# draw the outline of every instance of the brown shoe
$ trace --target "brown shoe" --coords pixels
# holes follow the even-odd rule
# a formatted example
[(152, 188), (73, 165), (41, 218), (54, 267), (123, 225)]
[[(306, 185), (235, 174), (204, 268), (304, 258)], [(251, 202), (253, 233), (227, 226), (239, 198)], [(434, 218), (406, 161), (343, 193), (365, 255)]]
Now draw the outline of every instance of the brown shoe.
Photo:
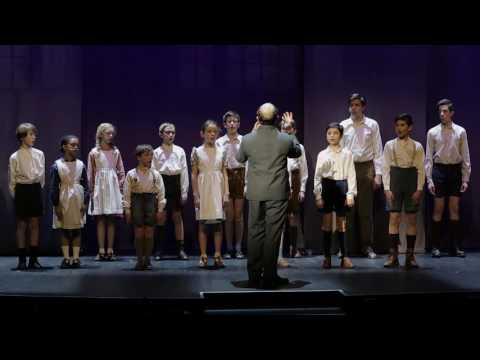
[(341, 260), (340, 265), (341, 268), (346, 269), (350, 269), (354, 268), (354, 266), (351, 260), (347, 257), (343, 257)]
[(343, 269), (353, 269), (354, 267), (351, 259), (345, 256), (340, 261), (340, 267)]
[(331, 269), (332, 267), (331, 258), (330, 256), (326, 256), (323, 262), (323, 263), (322, 267), (325, 269)]
[(398, 255), (392, 255), (394, 254), (390, 255), (389, 255), (387, 260), (384, 264), (384, 267), (387, 268), (394, 268), (399, 267), (400, 263), (399, 265)]
[(405, 263), (405, 268), (408, 269), (418, 268), (419, 267), (416, 261), (413, 251), (407, 253)]

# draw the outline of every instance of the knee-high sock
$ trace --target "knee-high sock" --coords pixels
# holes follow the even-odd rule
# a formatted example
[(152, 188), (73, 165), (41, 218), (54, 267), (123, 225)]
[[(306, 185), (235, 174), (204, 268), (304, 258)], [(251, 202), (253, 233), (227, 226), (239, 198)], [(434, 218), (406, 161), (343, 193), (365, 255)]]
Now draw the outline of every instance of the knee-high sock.
[(450, 226), (451, 238), (453, 243), (451, 247), (454, 248), (458, 248), (463, 251), (462, 241), (463, 239), (462, 234), (462, 230), (460, 226), (460, 221), (458, 220), (450, 220)]
[(432, 247), (433, 248), (435, 248), (440, 249), (441, 245), (441, 221), (432, 221), (431, 241)]
[(158, 226), (157, 227), (157, 231), (155, 245), (156, 249), (156, 253), (160, 254), (160, 251), (163, 243), (164, 243), (166, 236), (166, 226), (164, 225), (160, 225)]
[(398, 247), (400, 243), (400, 238), (398, 233), (396, 234), (389, 234), (390, 241), (390, 245), (391, 249), (392, 249), (396, 252), (398, 251)]
[(139, 239), (135, 238), (135, 246), (137, 258), (138, 261), (142, 261), (144, 254), (144, 239)]
[(235, 221), (235, 250), (236, 252), (240, 252), (242, 248), (243, 235), (244, 229), (244, 223), (242, 218), (241, 220), (237, 221)]
[(331, 256), (331, 245), (332, 231), (323, 231), (323, 240), (324, 256)]
[(227, 251), (230, 252), (233, 250), (233, 246), (234, 228), (234, 221), (225, 220), (225, 236), (227, 248)]
[(30, 246), (30, 261), (36, 261), (38, 258), (38, 246)]
[(415, 247), (416, 237), (416, 235), (408, 235), (406, 236), (407, 240), (407, 250), (410, 250), (414, 251)]
[(184, 251), (184, 240), (177, 240), (176, 242), (177, 246), (177, 250), (178, 252), (183, 251)]
[(26, 262), (26, 248), (18, 248), (18, 255), (19, 261), (24, 262)]
[(346, 256), (345, 239), (345, 232), (338, 232), (337, 230), (337, 236), (339, 247), (340, 253), (341, 251), (341, 256), (342, 258)]
[(145, 257), (150, 258), (150, 257), (152, 253), (154, 244), (154, 240), (152, 237), (148, 237), (146, 236), (144, 240), (143, 255)]

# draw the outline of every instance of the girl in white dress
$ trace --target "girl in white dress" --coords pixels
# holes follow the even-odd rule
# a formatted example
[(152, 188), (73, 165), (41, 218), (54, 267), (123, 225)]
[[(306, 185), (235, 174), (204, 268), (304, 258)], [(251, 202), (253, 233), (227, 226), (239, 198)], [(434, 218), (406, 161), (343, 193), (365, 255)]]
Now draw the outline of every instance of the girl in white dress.
[[(123, 213), (122, 196), (121, 191), (125, 178), (125, 171), (120, 151), (113, 142), (116, 131), (113, 125), (109, 123), (103, 123), (98, 126), (96, 134), (96, 145), (90, 152), (88, 158), (88, 167), (87, 172), (90, 190), (92, 193), (88, 213), (96, 217), (97, 221), (97, 237), (99, 246), (99, 250), (96, 260), (116, 260), (113, 251), (113, 246), (115, 234), (115, 216), (121, 216)], [(105, 237), (107, 234), (108, 247), (105, 253)]]
[(229, 192), (228, 179), (226, 167), (226, 155), (223, 147), (215, 144), (220, 130), (216, 122), (208, 119), (202, 126), (200, 134), (204, 142), (201, 146), (193, 148), (191, 156), (192, 172), (192, 185), (196, 215), (196, 218), (199, 223), (199, 228), (198, 233), (201, 256), (199, 266), (203, 268), (207, 267), (208, 263), (207, 250), (207, 240), (206, 225), (213, 225), (215, 251), (214, 260), (214, 264), (216, 268), (224, 267), (223, 259), (221, 255), (222, 239), (222, 224), (225, 218), (224, 207), (229, 200)]
[[(64, 155), (55, 161), (51, 169), (51, 179), (50, 196), (53, 207), (53, 222), (52, 227), (55, 229), (61, 229), (61, 246), (63, 257), (64, 257), (60, 267), (63, 269), (68, 268), (80, 268), (80, 262), (81, 230), (86, 222), (86, 211), (89, 199), (88, 184), (86, 168), (83, 162), (77, 159), (79, 148), (79, 139), (74, 135), (65, 135), (61, 141), (61, 151)], [(70, 258), (70, 250), (69, 243), (71, 240), (73, 258)]]

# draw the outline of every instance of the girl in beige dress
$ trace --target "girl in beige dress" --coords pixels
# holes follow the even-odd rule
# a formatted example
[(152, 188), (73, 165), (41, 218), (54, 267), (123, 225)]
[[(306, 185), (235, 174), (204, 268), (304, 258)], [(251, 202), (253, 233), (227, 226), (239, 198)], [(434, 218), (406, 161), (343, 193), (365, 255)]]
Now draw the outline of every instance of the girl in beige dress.
[[(108, 123), (103, 123), (98, 126), (96, 136), (96, 146), (89, 152), (87, 171), (89, 186), (92, 194), (88, 211), (89, 215), (95, 216), (97, 223), (97, 237), (99, 248), (98, 254), (95, 260), (115, 260), (113, 249), (115, 234), (115, 217), (122, 216), (123, 212), (122, 196), (121, 191), (125, 178), (125, 171), (120, 151), (114, 144), (114, 139), (116, 131), (112, 124)], [(107, 249), (105, 252), (105, 236), (107, 239)]]
[(208, 119), (202, 126), (200, 134), (204, 141), (203, 145), (193, 148), (191, 156), (192, 172), (192, 184), (196, 216), (197, 221), (199, 221), (199, 228), (198, 233), (201, 256), (199, 266), (203, 268), (207, 267), (208, 263), (207, 250), (207, 239), (206, 226), (213, 226), (215, 250), (214, 261), (215, 267), (220, 268), (225, 266), (221, 255), (222, 237), (222, 224), (225, 218), (224, 208), (224, 204), (229, 201), (229, 193), (228, 180), (226, 166), (226, 155), (223, 147), (216, 145), (216, 140), (220, 130), (216, 122)]

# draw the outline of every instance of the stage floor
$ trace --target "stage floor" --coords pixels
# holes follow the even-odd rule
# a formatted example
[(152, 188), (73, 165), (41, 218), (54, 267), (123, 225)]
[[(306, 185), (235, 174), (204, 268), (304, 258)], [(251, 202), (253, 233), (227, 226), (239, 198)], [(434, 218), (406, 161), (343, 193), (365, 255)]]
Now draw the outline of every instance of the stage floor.
[[(225, 260), (226, 268), (217, 270), (197, 268), (198, 257), (191, 257), (189, 261), (171, 260), (153, 261), (153, 271), (136, 272), (132, 270), (135, 264), (134, 257), (122, 257), (116, 262), (95, 262), (92, 257), (83, 257), (81, 269), (59, 269), (61, 257), (43, 257), (39, 259), (45, 270), (30, 272), (12, 271), (18, 261), (15, 257), (0, 257), (0, 296), (68, 297), (154, 299), (201, 299), (201, 292), (238, 292), (255, 290), (246, 287), (246, 260)], [(290, 279), (291, 284), (278, 290), (284, 291), (339, 290), (346, 296), (394, 295), (403, 294), (429, 294), (459, 292), (478, 292), (480, 288), (480, 253), (468, 253), (466, 258), (443, 257), (435, 260), (428, 255), (417, 255), (419, 269), (406, 271), (403, 267), (394, 270), (382, 268), (386, 259), (385, 255), (373, 260), (362, 258), (352, 258), (356, 268), (349, 270), (338, 269), (338, 259), (334, 256), (333, 261), (335, 268), (326, 271), (321, 268), (322, 256), (307, 257), (289, 260), (291, 267), (279, 270), (280, 275)], [(400, 256), (403, 265), (404, 256)]]

